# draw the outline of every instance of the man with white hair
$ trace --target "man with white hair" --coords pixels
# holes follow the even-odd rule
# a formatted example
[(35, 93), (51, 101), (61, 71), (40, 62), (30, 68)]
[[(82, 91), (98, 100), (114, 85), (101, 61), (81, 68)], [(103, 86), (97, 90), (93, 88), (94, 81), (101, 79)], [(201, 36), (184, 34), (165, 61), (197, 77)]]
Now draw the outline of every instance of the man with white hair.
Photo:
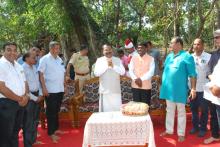
[(219, 131), (218, 118), (217, 116), (216, 109), (219, 114), (218, 115), (220, 115), (220, 92), (220, 81), (219, 77), (220, 73), (220, 35), (220, 29), (219, 29), (214, 32), (214, 38), (215, 44), (218, 49), (217, 51), (213, 52), (209, 62), (209, 72), (208, 77), (211, 81), (204, 87), (204, 96), (209, 102), (210, 115), (211, 115), (210, 119), (211, 131), (211, 137), (208, 137), (210, 138), (204, 140), (205, 145), (206, 144), (209, 144), (213, 142), (218, 141), (220, 140)]
[(50, 52), (46, 55), (41, 58), (40, 61), (38, 69), (40, 75), (40, 79), (42, 90), (43, 96), (45, 96), (46, 106), (46, 113), (48, 128), (48, 134), (51, 138), (54, 143), (58, 143), (57, 142), (59, 138), (56, 134), (63, 134), (63, 132), (59, 130), (59, 121), (58, 116), (60, 109), (64, 93), (64, 79), (65, 71), (64, 64), (61, 58), (58, 56), (60, 51), (60, 45), (57, 41), (54, 41), (50, 42), (49, 47)]

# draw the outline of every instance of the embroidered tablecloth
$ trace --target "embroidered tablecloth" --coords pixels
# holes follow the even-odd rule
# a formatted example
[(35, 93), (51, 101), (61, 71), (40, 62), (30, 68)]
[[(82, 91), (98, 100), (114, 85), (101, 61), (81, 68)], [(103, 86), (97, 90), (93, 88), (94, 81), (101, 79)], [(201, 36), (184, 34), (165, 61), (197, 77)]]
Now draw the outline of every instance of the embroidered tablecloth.
[(143, 116), (126, 116), (124, 115), (120, 112), (101, 112), (99, 113), (93, 113), (87, 121), (84, 130), (83, 147), (88, 147), (88, 146), (92, 147), (99, 146), (110, 146), (131, 145), (144, 145), (148, 142), (148, 147), (155, 147), (154, 132), (152, 123), (151, 119), (149, 115)]

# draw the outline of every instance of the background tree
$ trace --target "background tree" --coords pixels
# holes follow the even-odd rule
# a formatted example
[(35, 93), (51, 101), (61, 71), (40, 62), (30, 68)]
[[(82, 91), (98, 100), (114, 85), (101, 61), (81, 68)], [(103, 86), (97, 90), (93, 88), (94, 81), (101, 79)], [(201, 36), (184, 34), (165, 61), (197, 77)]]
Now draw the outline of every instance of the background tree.
[(49, 0), (45, 1), (37, 0), (0, 0), (0, 44), (9, 40), (16, 41), (19, 46), (20, 52), (25, 52), (31, 45), (38, 45), (47, 49), (49, 41), (54, 40), (60, 41), (62, 45), (62, 50), (66, 57), (70, 55), (70, 51), (79, 49), (80, 44), (87, 44), (91, 50), (89, 55), (93, 63), (96, 57), (101, 56), (101, 45), (107, 42), (111, 43), (116, 48), (120, 46), (124, 46), (124, 40), (131, 37), (134, 42), (149, 40), (153, 41), (155, 46), (161, 48), (161, 52), (166, 53), (168, 47), (168, 43), (173, 36), (178, 36), (183, 37), (185, 49), (191, 48), (193, 40), (197, 37), (203, 38), (206, 42), (206, 49), (213, 49), (213, 42), (212, 38), (213, 32), (216, 28), (220, 28), (220, 0), (131, 0), (58, 0)]

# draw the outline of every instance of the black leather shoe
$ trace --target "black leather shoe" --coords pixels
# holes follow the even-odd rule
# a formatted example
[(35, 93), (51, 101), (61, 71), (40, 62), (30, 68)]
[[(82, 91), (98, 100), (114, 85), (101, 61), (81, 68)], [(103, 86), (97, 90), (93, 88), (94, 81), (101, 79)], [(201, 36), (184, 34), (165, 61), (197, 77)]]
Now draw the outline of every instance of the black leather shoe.
[(198, 135), (196, 136), (200, 137), (204, 137), (206, 135), (206, 131), (199, 131)]
[(194, 134), (198, 132), (198, 129), (192, 128), (189, 133), (192, 134)]

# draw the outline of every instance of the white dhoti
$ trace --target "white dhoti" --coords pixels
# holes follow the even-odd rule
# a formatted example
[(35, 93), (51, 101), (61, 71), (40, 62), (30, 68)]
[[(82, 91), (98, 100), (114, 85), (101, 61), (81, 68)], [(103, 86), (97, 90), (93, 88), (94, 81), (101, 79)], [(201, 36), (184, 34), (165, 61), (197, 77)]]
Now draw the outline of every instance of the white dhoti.
[(119, 111), (122, 103), (121, 96), (121, 94), (113, 93), (115, 94), (100, 94), (99, 103), (99, 112), (106, 112), (115, 111)]
[[(111, 59), (107, 59), (105, 56), (97, 59), (95, 66), (94, 72), (95, 76), (98, 76), (99, 78), (99, 92), (100, 96), (99, 101), (99, 112), (118, 111), (120, 110), (120, 107), (122, 103), (121, 95), (120, 76), (125, 74), (125, 70), (124, 67), (119, 58), (113, 57)], [(113, 67), (109, 66), (107, 60), (112, 60)]]

